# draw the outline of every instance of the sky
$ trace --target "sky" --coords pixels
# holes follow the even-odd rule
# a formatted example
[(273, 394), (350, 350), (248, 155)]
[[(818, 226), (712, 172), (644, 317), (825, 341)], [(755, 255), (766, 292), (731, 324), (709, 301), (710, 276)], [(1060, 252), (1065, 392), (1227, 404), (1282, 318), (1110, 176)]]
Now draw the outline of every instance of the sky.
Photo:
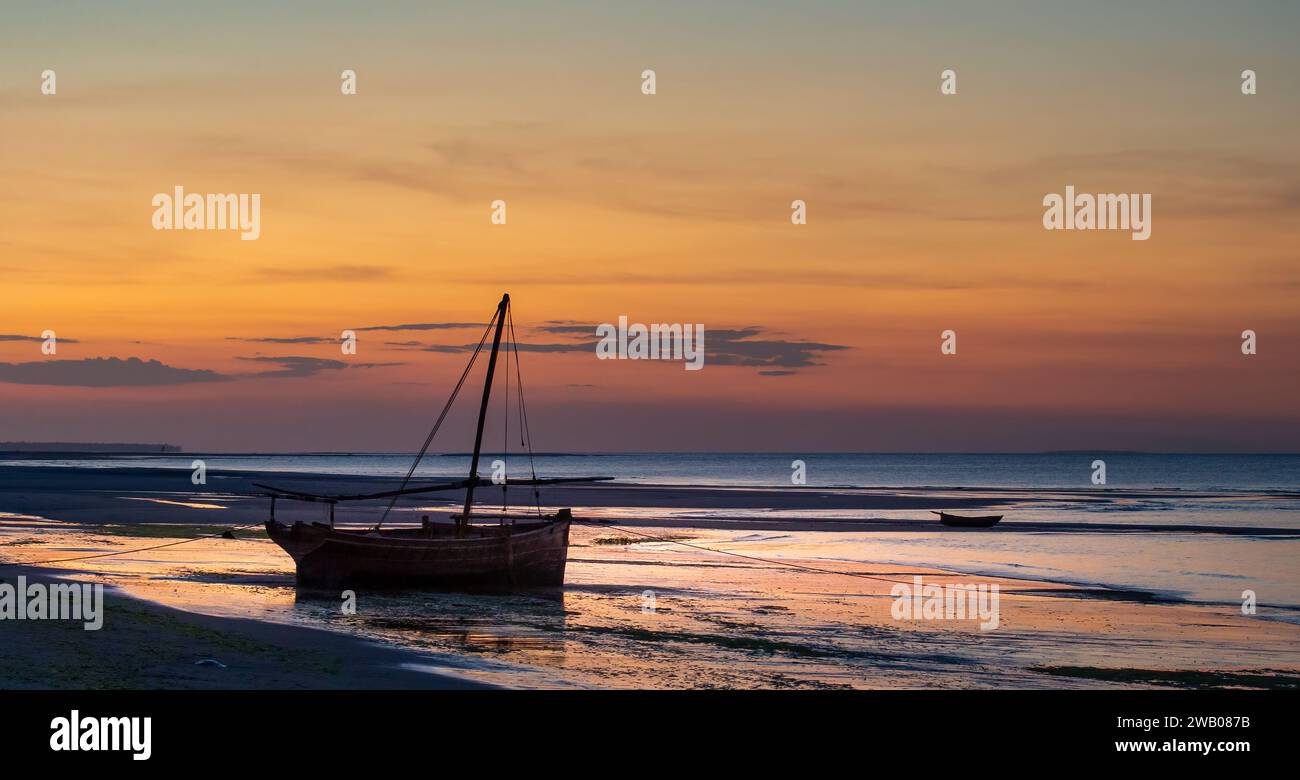
[[(1293, 136), (1300, 121), (1300, 6), (1287, 2), (1011, 3), (274, 3), (5, 3), (0, 12), (0, 440), (169, 442), (191, 451), (403, 451), (418, 448), (503, 291), (511, 294), (535, 447), (548, 451), (1023, 451), (1077, 449), (1270, 452), (1300, 450), (1299, 161)], [(706, 368), (687, 372), (679, 361), (598, 361), (591, 345), (596, 324), (629, 321), (704, 324)], [(1151, 193), (1152, 237), (1136, 242), (1124, 231), (1045, 231), (1042, 198), (1070, 185), (1080, 192)], [(155, 231), (152, 198), (179, 185), (188, 192), (259, 193), (261, 237), (247, 242), (231, 231)], [(475, 408), (463, 402), (434, 450), (468, 450)], [(957, 71), (957, 95), (940, 94), (940, 71)], [(341, 70), (357, 72), (357, 95), (340, 94)], [(1241, 94), (1244, 68), (1257, 71), (1258, 94)], [(341, 354), (339, 335), (356, 329), (357, 354)], [(956, 331), (957, 354), (940, 354), (942, 331)], [(1258, 354), (1241, 354), (1244, 329), (1257, 332)], [(507, 224), (492, 225), (492, 201), (507, 201)], [(794, 199), (807, 203), (807, 225), (791, 224)], [(43, 70), (56, 71), (57, 94), (41, 94)], [(656, 95), (641, 93), (643, 70), (656, 71)], [(44, 331), (57, 333), (57, 354), (42, 354)]]

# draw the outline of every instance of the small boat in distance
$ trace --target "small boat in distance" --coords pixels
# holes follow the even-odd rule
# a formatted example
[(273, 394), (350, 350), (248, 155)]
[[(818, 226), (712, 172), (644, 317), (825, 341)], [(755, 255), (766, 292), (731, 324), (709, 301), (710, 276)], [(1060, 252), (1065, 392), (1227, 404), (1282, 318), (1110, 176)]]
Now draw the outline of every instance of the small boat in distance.
[[(532, 470), (532, 446), (518, 369), (519, 361), (508, 294), (502, 298), (464, 372), (402, 482), (396, 490), (356, 495), (322, 495), (257, 484), (271, 500), (270, 517), (265, 525), (268, 535), (294, 559), (299, 587), (335, 589), (352, 586), (403, 588), (506, 588), (563, 585), (572, 513), (567, 507), (549, 515), (542, 512), (537, 485), (597, 481), (612, 477), (582, 477), (538, 479), (534, 469), (530, 479), (482, 479), (477, 475), (485, 421), (503, 332), (508, 322), (506, 408), (510, 409), (509, 354), (512, 343), (518, 384), (519, 428)], [(493, 337), (467, 479), (420, 487), (406, 487), (428, 449), (493, 329)], [(450, 524), (424, 521), (420, 527), (385, 529), (381, 528), (399, 497), (451, 490), (465, 490), (463, 511), (452, 515)], [(492, 525), (472, 525), (475, 487), (484, 486), (503, 488), (523, 485), (532, 486), (537, 510), (532, 514), (501, 512), (481, 519), (496, 520)], [(343, 502), (388, 499), (387, 509), (371, 529), (338, 529), (334, 527), (335, 506)], [(274, 517), (277, 499), (328, 504), (330, 523), (283, 523)]]
[(1002, 519), (1004, 515), (974, 516), (959, 516), (940, 511), (932, 511), (933, 514), (939, 515), (941, 524), (952, 527), (985, 528), (994, 526)]

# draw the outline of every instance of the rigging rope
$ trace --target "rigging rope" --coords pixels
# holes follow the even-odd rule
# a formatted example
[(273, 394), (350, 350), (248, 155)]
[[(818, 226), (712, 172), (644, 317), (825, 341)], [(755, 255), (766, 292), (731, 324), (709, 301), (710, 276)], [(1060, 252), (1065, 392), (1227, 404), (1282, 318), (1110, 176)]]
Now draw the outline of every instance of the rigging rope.
[[(531, 433), (527, 417), (522, 380), (522, 371), (520, 365), (518, 342), (514, 329), (512, 312), (508, 312), (507, 321), (510, 334), (510, 343), (513, 347), (516, 369), (517, 392), (521, 430), (521, 447), (526, 443), (528, 454), (531, 478), (536, 481), (535, 461), (531, 441)], [(540, 500), (540, 490), (535, 483), (533, 489), (537, 513), (539, 520), (543, 518)]]
[(402, 482), (398, 492), (392, 496), (380, 519), (373, 530), (378, 531), (388, 516), (400, 495), (400, 491), (405, 489), (418, 465), (429, 447), (455, 401), (478, 356), (482, 349), (488, 335), (497, 319), (499, 312), (494, 314), (487, 326), (466, 367), (451, 394), (447, 402)]
[(230, 528), (219, 534), (209, 534), (147, 547), (118, 551), (38, 561), (0, 561), (0, 566), (34, 566), (124, 555), (153, 550), (176, 546), (205, 539), (223, 538), (224, 534), (259, 526), (264, 525), (264, 521), (259, 521), (254, 523)]
[(578, 519), (572, 522), (586, 523), (603, 527), (612, 528), (657, 542), (676, 544), (686, 547), (716, 554), (726, 555), (759, 562), (819, 573), (835, 574), (898, 584), (909, 584), (911, 583), (861, 573), (819, 568), (784, 561), (711, 548), (689, 543), (666, 537), (661, 537), (637, 531), (611, 523)]

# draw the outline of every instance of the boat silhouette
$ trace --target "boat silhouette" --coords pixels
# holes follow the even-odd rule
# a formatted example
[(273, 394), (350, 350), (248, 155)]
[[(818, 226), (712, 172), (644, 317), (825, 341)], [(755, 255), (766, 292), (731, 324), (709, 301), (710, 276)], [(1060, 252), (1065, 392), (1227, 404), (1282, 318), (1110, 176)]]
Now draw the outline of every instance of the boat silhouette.
[[(450, 397), (401, 484), (396, 490), (354, 495), (323, 495), (257, 484), (271, 500), (270, 517), (265, 525), (268, 535), (294, 559), (298, 586), (308, 588), (340, 588), (344, 587), (468, 589), (556, 586), (564, 583), (570, 525), (573, 520), (570, 508), (543, 515), (538, 489), (540, 485), (607, 480), (611, 477), (538, 478), (533, 469), (531, 478), (484, 480), (477, 475), (487, 410), (504, 329), (508, 326), (517, 368), (519, 362), (508, 293), (501, 300)], [(413, 473), (432, 442), (484, 346), (489, 332), (493, 334), (468, 477), (462, 480), (408, 488)], [(465, 490), (464, 509), (451, 517), (452, 523), (422, 523), (421, 527), (383, 529), (383, 524), (399, 497), (454, 490)], [(503, 512), (478, 517), (495, 523), (473, 524), (475, 488), (490, 485), (494, 487), (532, 486), (536, 512)], [(340, 503), (390, 499), (380, 521), (371, 529), (342, 529), (334, 526), (335, 507)], [(275, 518), (276, 500), (328, 503), (330, 523), (283, 523)], [(528, 446), (531, 471), (532, 449), (520, 378), (519, 383), (520, 429)]]

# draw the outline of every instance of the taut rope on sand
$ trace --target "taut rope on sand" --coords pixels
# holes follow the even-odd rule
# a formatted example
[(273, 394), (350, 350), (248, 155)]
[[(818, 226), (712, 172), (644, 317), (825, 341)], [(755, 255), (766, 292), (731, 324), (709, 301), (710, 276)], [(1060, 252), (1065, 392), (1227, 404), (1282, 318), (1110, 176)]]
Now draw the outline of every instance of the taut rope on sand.
[(249, 524), (230, 528), (218, 534), (207, 534), (181, 540), (135, 549), (110, 552), (39, 561), (10, 562), (0, 561), (0, 566), (34, 566), (124, 555), (176, 546), (205, 539), (224, 538), (234, 531), (242, 530), (263, 525), (264, 520)]
[(818, 573), (836, 574), (846, 576), (875, 580), (897, 584), (910, 584), (901, 581), (878, 576), (854, 572), (849, 572), (813, 567), (784, 561), (711, 548), (700, 545), (692, 544), (675, 539), (657, 536), (632, 530), (612, 523), (576, 519), (572, 522), (586, 523), (608, 528), (612, 528), (657, 542), (677, 544), (689, 548), (717, 554), (726, 555), (764, 563)]

